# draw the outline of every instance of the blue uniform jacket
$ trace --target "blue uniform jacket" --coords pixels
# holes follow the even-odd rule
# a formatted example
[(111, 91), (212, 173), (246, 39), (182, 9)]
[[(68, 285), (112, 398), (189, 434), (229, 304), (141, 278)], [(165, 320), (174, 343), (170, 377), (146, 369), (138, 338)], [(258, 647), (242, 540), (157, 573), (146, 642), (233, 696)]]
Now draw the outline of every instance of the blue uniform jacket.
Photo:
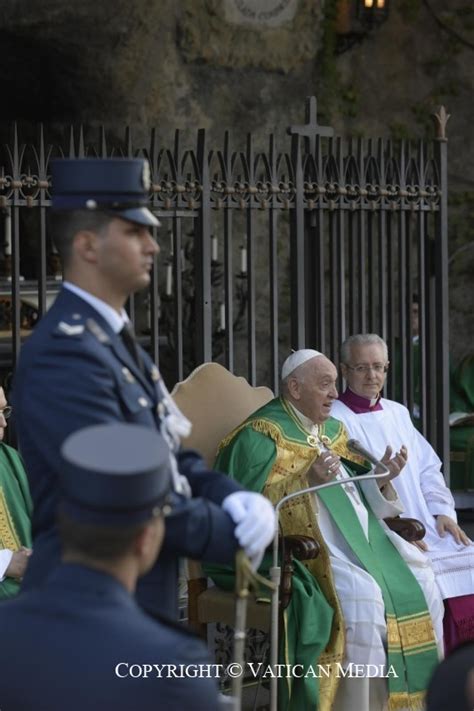
[[(60, 464), (59, 452), (62, 442), (72, 432), (89, 425), (108, 422), (128, 422), (159, 428), (163, 406), (158, 372), (147, 353), (141, 349), (145, 373), (140, 370), (119, 337), (93, 307), (67, 289), (63, 289), (51, 308), (41, 320), (22, 348), (15, 376), (12, 398), (20, 448), (29, 480), (34, 508), (32, 523), (33, 550), (23, 585), (27, 589), (41, 582), (59, 560), (60, 550), (55, 522)], [(157, 564), (139, 583), (136, 599), (150, 612), (162, 612), (174, 617), (177, 613), (177, 588), (178, 558), (182, 556), (213, 562), (231, 562), (237, 548), (233, 521), (220, 505), (224, 497), (242, 487), (223, 474), (208, 470), (198, 453), (184, 449), (177, 456), (179, 471), (188, 478), (192, 491), (192, 499), (179, 498), (175, 511), (167, 520), (164, 546)]]
[[(205, 676), (210, 661), (204, 643), (176, 623), (159, 622), (146, 615), (122, 585), (109, 575), (79, 565), (65, 564), (58, 567), (43, 586), (0, 605), (0, 708), (4, 711), (104, 711), (108, 709), (115, 711), (182, 711), (187, 708), (216, 711), (218, 707), (214, 665)], [(189, 665), (189, 676), (183, 678), (180, 665)], [(200, 677), (191, 677), (198, 664), (203, 664)], [(144, 665), (154, 665), (148, 676), (144, 678)], [(176, 665), (176, 676), (172, 667), (160, 665)]]

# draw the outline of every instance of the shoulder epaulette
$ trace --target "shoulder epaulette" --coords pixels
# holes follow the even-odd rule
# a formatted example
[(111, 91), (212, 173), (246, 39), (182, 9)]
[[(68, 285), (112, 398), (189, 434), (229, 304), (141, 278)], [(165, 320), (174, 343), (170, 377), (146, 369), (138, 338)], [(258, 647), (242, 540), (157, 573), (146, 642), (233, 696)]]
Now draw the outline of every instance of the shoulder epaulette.
[(55, 333), (72, 337), (77, 337), (81, 336), (84, 332), (85, 328), (84, 324), (76, 323), (69, 323), (65, 321), (60, 321), (57, 326)]

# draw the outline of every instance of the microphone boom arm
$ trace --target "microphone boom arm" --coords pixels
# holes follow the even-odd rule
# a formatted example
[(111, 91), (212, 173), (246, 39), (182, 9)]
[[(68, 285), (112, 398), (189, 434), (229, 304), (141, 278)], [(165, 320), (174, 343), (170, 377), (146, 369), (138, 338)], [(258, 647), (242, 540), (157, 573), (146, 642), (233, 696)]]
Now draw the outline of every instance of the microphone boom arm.
[[(347, 483), (348, 479), (344, 478), (309, 487), (289, 494), (281, 499), (275, 506), (276, 519), (275, 532), (273, 543), (273, 564), (270, 570), (270, 577), (275, 586), (272, 593), (271, 602), (271, 648), (270, 663), (272, 669), (276, 669), (278, 662), (278, 624), (279, 602), (279, 589), (281, 578), (281, 569), (278, 563), (279, 512), (282, 506), (290, 500), (302, 495), (315, 492), (322, 489), (337, 485), (342, 485)], [(371, 463), (375, 463), (385, 470), (379, 474), (369, 474), (358, 476), (357, 481), (385, 478), (389, 472), (388, 468), (381, 462), (375, 459), (372, 455), (366, 456), (364, 449), (364, 455)], [(270, 686), (270, 711), (277, 711), (277, 685), (278, 679), (276, 674), (272, 674)], [(352, 443), (358, 441), (354, 440), (348, 440)]]

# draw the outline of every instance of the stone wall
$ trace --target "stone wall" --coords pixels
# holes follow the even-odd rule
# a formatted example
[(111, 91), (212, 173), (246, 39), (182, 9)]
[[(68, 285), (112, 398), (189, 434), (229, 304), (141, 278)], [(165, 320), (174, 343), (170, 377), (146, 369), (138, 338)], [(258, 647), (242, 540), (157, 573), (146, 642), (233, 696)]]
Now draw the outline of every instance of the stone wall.
[(449, 9), (443, 0), (430, 0), (430, 5), (450, 31), (442, 30), (423, 0), (393, 1), (389, 21), (343, 54), (333, 53), (336, 38), (331, 18), (335, 0), (146, 0), (109, 0), (66, 3), (62, 0), (3, 0), (0, 6), (0, 39), (2, 43), (2, 120), (19, 119), (30, 124), (37, 121), (103, 123), (120, 133), (125, 123), (133, 124), (137, 140), (155, 125), (160, 137), (169, 142), (174, 128), (208, 127), (216, 141), (222, 138), (223, 128), (231, 128), (237, 142), (249, 131), (257, 133), (263, 141), (270, 130), (283, 136), (288, 125), (302, 120), (305, 95), (317, 94), (322, 123), (330, 123), (342, 134), (420, 137), (431, 132), (429, 113), (443, 102), (452, 116), (448, 125), (450, 202), (451, 349), (455, 360), (473, 347), (474, 303), (472, 280), (474, 269), (474, 220), (474, 138), (472, 126), (474, 15), (470, 0), (450, 0)]

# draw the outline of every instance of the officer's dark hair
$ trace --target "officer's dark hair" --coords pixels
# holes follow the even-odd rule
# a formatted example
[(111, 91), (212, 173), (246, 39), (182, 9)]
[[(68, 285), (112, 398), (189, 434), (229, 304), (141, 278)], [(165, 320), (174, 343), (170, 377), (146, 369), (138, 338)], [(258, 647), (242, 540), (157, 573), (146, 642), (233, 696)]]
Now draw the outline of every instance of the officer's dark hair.
[(80, 209), (69, 211), (51, 211), (49, 215), (49, 229), (54, 244), (59, 253), (64, 268), (68, 267), (71, 257), (73, 240), (75, 235), (82, 230), (86, 230), (98, 233), (103, 232), (114, 218), (111, 214), (98, 210), (92, 210)]
[(135, 539), (145, 528), (148, 522), (133, 525), (107, 526), (78, 522), (67, 515), (60, 508), (57, 517), (57, 522), (62, 544), (63, 553), (70, 554), (86, 559), (104, 562), (113, 562), (123, 557), (131, 547)]

